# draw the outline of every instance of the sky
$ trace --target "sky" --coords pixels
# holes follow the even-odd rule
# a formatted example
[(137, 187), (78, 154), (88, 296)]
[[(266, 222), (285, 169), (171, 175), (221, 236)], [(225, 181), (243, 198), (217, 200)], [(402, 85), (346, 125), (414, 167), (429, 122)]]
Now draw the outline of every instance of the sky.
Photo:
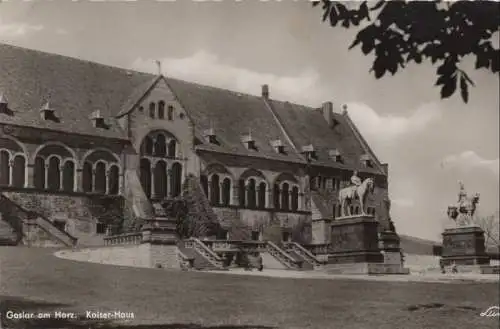
[(271, 98), (318, 107), (325, 101), (332, 101), (340, 112), (341, 105), (347, 103), (349, 114), (382, 162), (389, 164), (389, 185), (392, 202), (392, 217), (399, 233), (438, 241), (446, 220), (447, 206), (457, 201), (458, 181), (463, 181), (469, 193), (481, 193), (478, 216), (493, 214), (499, 207), (499, 77), (482, 70), (473, 70), (473, 61), (467, 60), (463, 66), (475, 83), (468, 104), (464, 104), (458, 95), (446, 100), (440, 100), (438, 87), (434, 87), (435, 69), (431, 64), (415, 65), (396, 75), (377, 80), (369, 72), (373, 58), (362, 54), (359, 49), (347, 50), (357, 31), (331, 28), (321, 21), (322, 13), (319, 7), (313, 8), (305, 1), (260, 2), (256, 1), (178, 2), (64, 2), (58, 1), (26, 2), (5, 0), (0, 5), (0, 42), (84, 59), (110, 65), (156, 73), (155, 60), (161, 60), (164, 75), (257, 95), (262, 84), (269, 84)]

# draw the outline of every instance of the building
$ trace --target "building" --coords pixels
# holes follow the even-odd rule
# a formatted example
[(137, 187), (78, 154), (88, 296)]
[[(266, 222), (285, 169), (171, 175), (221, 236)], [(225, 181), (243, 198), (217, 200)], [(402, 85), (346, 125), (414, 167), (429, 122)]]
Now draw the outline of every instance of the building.
[[(20, 218), (44, 229), (35, 234), (37, 240), (49, 239), (55, 234), (60, 240), (76, 238), (81, 245), (100, 244), (111, 224), (124, 230), (124, 223), (154, 215), (153, 206), (157, 200), (180, 195), (185, 177), (194, 177), (224, 228), (223, 237), (230, 239), (292, 240), (305, 243), (323, 243), (329, 241), (328, 232), (320, 220), (338, 217), (339, 208), (336, 204), (336, 192), (348, 183), (353, 171), (358, 169), (360, 178), (374, 177), (376, 188), (369, 200), (369, 210), (379, 221), (381, 231), (391, 226), (388, 211), (388, 167), (379, 161), (350, 118), (346, 110), (339, 110), (329, 101), (315, 108), (272, 99), (272, 88), (264, 84), (259, 97), (178, 80), (7, 45), (0, 45), (0, 183), (2, 194), (0, 206), (4, 231), (9, 223), (13, 233)], [(360, 211), (355, 204), (352, 211)]]

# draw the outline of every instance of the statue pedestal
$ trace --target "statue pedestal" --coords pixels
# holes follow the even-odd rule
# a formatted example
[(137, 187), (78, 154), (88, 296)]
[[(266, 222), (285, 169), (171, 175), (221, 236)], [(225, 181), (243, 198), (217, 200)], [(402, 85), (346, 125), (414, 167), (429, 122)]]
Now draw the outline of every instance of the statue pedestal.
[(380, 248), (384, 258), (384, 264), (391, 265), (395, 271), (399, 274), (409, 274), (409, 269), (404, 267), (404, 261), (401, 250), (400, 245), (400, 239), (396, 232), (390, 231), (384, 231), (379, 234), (379, 248)]
[(455, 265), (458, 272), (492, 273), (498, 270), (498, 266), (490, 266), (490, 257), (486, 254), (485, 247), (484, 231), (480, 227), (474, 226), (467, 226), (447, 229), (442, 233), (443, 239), (443, 243), (442, 256), (440, 260), (440, 266), (449, 267)]
[(332, 222), (331, 227), (331, 243), (329, 249), (328, 264), (324, 267), (328, 273), (337, 274), (381, 274), (398, 273), (399, 265), (385, 264), (384, 257), (379, 248), (378, 231), (378, 223), (373, 216), (367, 215), (355, 215), (357, 216), (341, 217)]

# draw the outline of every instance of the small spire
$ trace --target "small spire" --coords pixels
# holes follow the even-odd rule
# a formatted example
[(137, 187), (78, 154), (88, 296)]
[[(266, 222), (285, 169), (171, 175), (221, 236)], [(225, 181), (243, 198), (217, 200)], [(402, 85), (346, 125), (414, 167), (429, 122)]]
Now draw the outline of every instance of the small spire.
[(40, 111), (50, 111), (51, 109), (50, 104), (51, 103), (47, 100), (43, 106), (41, 107)]
[(158, 75), (162, 75), (163, 74), (162, 71), (162, 64), (160, 60), (155, 60), (155, 62), (157, 66), (158, 71)]
[(0, 104), (8, 104), (8, 101), (5, 95), (3, 94), (4, 93), (0, 94)]

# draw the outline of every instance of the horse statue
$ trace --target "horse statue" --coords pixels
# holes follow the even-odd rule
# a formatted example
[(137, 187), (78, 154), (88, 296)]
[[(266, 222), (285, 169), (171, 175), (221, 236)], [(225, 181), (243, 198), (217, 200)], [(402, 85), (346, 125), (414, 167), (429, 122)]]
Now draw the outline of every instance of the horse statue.
[(476, 193), (471, 196), (467, 196), (464, 188), (462, 183), (460, 183), (459, 199), (456, 205), (452, 205), (448, 207), (447, 216), (452, 220), (456, 222), (457, 226), (465, 226), (471, 224), (479, 202), (480, 194)]
[(354, 199), (359, 199), (361, 211), (361, 215), (366, 215), (365, 208), (366, 199), (369, 193), (373, 193), (374, 187), (374, 182), (372, 178), (367, 178), (358, 186), (349, 186), (344, 188), (339, 191), (338, 201), (341, 206), (341, 216), (351, 216), (350, 205)]

